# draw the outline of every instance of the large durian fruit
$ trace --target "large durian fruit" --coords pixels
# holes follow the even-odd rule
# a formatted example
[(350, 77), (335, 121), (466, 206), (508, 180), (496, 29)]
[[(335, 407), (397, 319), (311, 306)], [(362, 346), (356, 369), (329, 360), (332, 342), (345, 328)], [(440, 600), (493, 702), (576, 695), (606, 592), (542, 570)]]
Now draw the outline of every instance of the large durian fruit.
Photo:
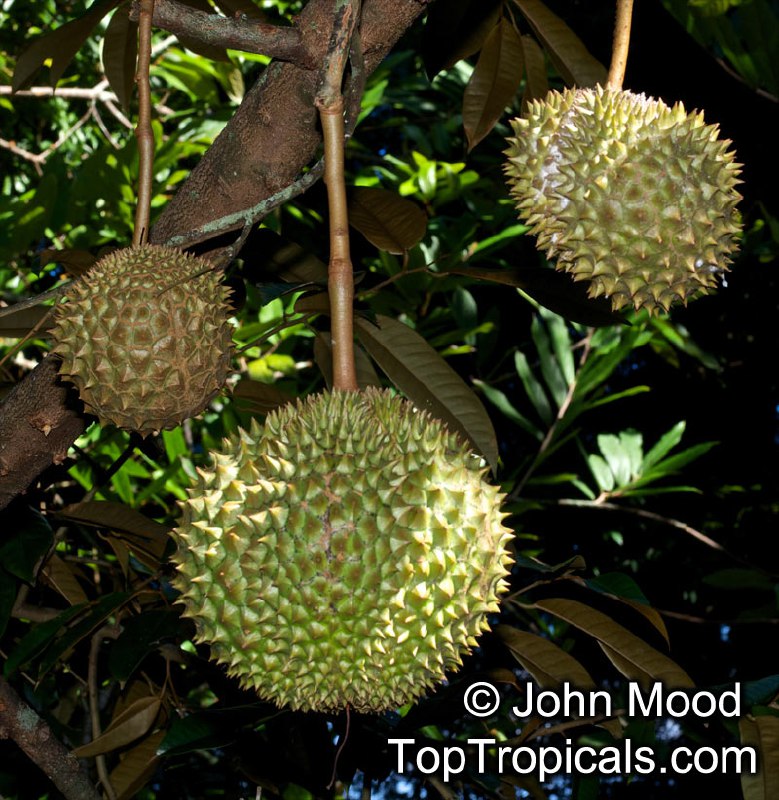
[(470, 651), (506, 585), (509, 531), (502, 525), (501, 492), (484, 480), (484, 463), (439, 421), (387, 390), (370, 389), (363, 392), (326, 392), (269, 413), (264, 424), (233, 436), (190, 491), (175, 538), (178, 544), (176, 585), (187, 616), (196, 623), (197, 640), (211, 644), (211, 656), (264, 699), (303, 710), (375, 712), (398, 707), (420, 696)]
[(224, 385), (229, 372), (232, 347), (227, 288), (210, 262), (166, 246), (146, 245), (113, 251), (98, 261), (84, 276), (74, 282), (55, 311), (55, 324), (52, 329), (53, 351), (61, 358), (60, 375), (75, 384), (87, 412), (97, 416), (100, 422), (147, 434), (179, 425), (182, 421), (201, 412)]
[(598, 87), (550, 92), (545, 99), (531, 102), (524, 117), (513, 120), (505, 170), (521, 218), (527, 221), (540, 249), (577, 280), (590, 280), (589, 295), (610, 297), (614, 310), (630, 305), (653, 312), (712, 290), (737, 249), (740, 221), (736, 206), (739, 168), (728, 140), (719, 140), (717, 125), (705, 125), (702, 113), (687, 113), (680, 103), (670, 107), (661, 101), (627, 91)]

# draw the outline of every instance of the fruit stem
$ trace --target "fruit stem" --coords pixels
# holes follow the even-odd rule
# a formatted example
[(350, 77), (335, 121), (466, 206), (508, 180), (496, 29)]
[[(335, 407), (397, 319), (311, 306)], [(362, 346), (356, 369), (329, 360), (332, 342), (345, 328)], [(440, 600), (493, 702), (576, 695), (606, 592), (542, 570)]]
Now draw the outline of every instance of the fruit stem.
[(344, 102), (341, 86), (347, 57), (360, 6), (359, 0), (336, 0), (334, 27), (322, 71), (322, 82), (316, 98), (324, 139), (325, 178), (328, 196), (330, 243), (330, 257), (328, 271), (328, 288), (331, 316), (331, 335), (333, 355), (333, 389), (347, 391), (358, 390), (354, 357), (353, 303), (354, 299), (354, 280), (349, 245), (349, 228), (344, 168), (345, 127), (344, 120)]
[(605, 87), (616, 90), (622, 90), (628, 55), (631, 27), (633, 0), (617, 0), (617, 6), (611, 62)]
[(151, 123), (151, 93), (149, 77), (151, 54), (151, 31), (154, 0), (141, 0), (139, 15), (139, 39), (137, 69), (135, 79), (138, 90), (139, 113), (135, 132), (139, 155), (139, 171), (136, 214), (133, 235), (133, 246), (139, 246), (148, 240), (153, 173), (154, 149), (154, 139)]

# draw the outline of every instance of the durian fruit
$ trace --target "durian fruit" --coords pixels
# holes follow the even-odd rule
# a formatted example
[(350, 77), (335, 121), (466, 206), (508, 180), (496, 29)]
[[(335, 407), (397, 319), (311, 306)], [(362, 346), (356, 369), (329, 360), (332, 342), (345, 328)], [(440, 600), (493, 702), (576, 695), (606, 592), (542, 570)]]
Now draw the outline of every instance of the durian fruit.
[(687, 113), (680, 103), (670, 107), (665, 102), (627, 91), (599, 87), (550, 92), (545, 99), (531, 102), (525, 116), (511, 121), (514, 136), (509, 137), (505, 173), (520, 215), (538, 238), (537, 247), (556, 260), (556, 268), (570, 272), (575, 280), (590, 280), (589, 295), (610, 297), (614, 310), (630, 305), (654, 312), (712, 290), (737, 251), (740, 220), (736, 207), (739, 168), (728, 140), (719, 140), (717, 125), (705, 125), (702, 113)]
[(52, 351), (61, 357), (60, 375), (75, 384), (86, 409), (100, 420), (144, 435), (179, 425), (182, 421), (201, 412), (223, 386), (228, 375), (232, 349), (227, 287), (220, 281), (220, 275), (208, 261), (165, 246), (146, 245), (114, 251), (98, 261), (88, 273), (73, 283), (55, 310), (55, 324), (51, 332), (55, 345)]
[(375, 712), (402, 706), (444, 679), (444, 671), (457, 667), (488, 625), (487, 614), (496, 611), (510, 560), (506, 547), (511, 532), (502, 525), (501, 492), (484, 480), (484, 463), (440, 422), (391, 392), (374, 388), (361, 392), (326, 392), (269, 413), (262, 428), (256, 424), (232, 438), (190, 491), (175, 538), (178, 544), (176, 585), (187, 616), (195, 621), (198, 641), (211, 644), (211, 657), (264, 699), (303, 710)]

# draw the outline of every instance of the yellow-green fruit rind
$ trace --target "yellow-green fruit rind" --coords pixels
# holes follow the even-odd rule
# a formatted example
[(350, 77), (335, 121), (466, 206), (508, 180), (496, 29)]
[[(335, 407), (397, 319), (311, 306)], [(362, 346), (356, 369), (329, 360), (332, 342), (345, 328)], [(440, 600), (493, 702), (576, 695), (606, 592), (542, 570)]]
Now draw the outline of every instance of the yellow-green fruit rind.
[(717, 276), (727, 269), (738, 246), (740, 221), (736, 206), (741, 198), (737, 191), (739, 169), (728, 141), (719, 139), (716, 125), (706, 125), (700, 113), (688, 114), (680, 103), (670, 107), (661, 101), (627, 91), (598, 88), (550, 92), (545, 99), (532, 101), (524, 118), (513, 120), (505, 170), (521, 218), (527, 221), (540, 249), (577, 280), (590, 280), (589, 295), (610, 297), (615, 310), (630, 305), (655, 311), (715, 288)]
[(325, 392), (269, 414), (262, 428), (256, 424), (227, 442), (190, 491), (175, 535), (178, 544), (176, 585), (187, 616), (196, 622), (198, 641), (210, 643), (212, 656), (262, 698), (297, 709), (327, 711), (348, 707), (365, 713), (400, 707), (443, 679), (445, 671), (458, 666), (487, 625), (487, 614), (497, 609), (510, 561), (499, 490), (484, 480), (484, 464), (438, 421), (386, 390), (370, 389), (364, 392)]
[(55, 324), (51, 332), (55, 345), (52, 351), (61, 357), (60, 375), (75, 384), (87, 411), (105, 423), (146, 434), (177, 426), (186, 419), (201, 412), (223, 386), (229, 373), (232, 346), (227, 289), (221, 281), (221, 273), (205, 260), (166, 246), (146, 245), (114, 251), (101, 259), (86, 275), (74, 282), (55, 311)]

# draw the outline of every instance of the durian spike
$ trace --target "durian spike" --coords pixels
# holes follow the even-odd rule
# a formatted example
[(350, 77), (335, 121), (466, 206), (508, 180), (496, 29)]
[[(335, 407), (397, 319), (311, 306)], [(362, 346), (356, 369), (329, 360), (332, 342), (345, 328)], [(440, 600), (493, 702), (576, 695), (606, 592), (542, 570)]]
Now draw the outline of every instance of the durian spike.
[(611, 61), (606, 86), (611, 89), (618, 90), (622, 89), (625, 74), (628, 55), (631, 28), (633, 0), (617, 0), (616, 16)]

